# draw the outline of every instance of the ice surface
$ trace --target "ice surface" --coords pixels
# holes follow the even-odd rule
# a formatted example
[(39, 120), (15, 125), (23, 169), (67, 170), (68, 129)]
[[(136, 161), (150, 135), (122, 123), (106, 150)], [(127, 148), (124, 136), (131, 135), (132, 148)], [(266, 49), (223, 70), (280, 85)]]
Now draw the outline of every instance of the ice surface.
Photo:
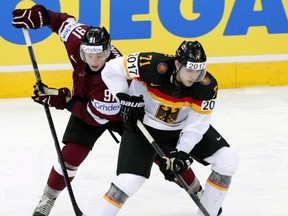
[[(217, 103), (213, 113), (212, 124), (237, 151), (240, 158), (240, 166), (233, 179), (230, 190), (223, 205), (223, 216), (288, 216), (288, 117), (288, 87), (258, 87), (260, 88), (227, 89), (219, 91)], [(52, 165), (57, 160), (57, 154), (43, 107), (35, 103), (30, 99), (0, 99), (0, 215), (11, 216), (31, 216), (33, 211), (39, 200)], [(80, 168), (72, 185), (78, 205), (85, 214), (92, 216), (96, 205), (107, 190), (115, 174), (118, 146), (109, 134), (105, 133), (95, 145), (94, 149)], [(157, 167), (153, 167), (151, 177), (137, 193), (127, 201), (118, 216), (188, 216), (196, 214), (196, 206), (189, 196), (177, 186), (164, 180)], [(50, 215), (54, 216), (65, 215), (75, 215), (67, 192), (65, 189), (59, 197)], [(60, 144), (69, 115), (68, 111), (51, 110)], [(203, 185), (210, 172), (210, 166), (205, 167), (195, 162), (192, 167)]]

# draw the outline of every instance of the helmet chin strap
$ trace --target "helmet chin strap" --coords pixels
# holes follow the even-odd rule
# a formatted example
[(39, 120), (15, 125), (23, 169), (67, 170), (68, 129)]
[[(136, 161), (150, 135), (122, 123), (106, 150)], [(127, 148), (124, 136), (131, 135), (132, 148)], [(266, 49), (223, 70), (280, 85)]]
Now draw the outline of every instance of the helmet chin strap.
[(173, 81), (176, 86), (184, 85), (183, 84), (181, 80), (179, 76), (180, 81), (177, 80), (177, 74), (179, 77), (178, 73), (183, 66), (184, 65), (179, 64), (181, 63), (179, 61), (177, 65), (176, 63), (176, 68), (174, 73), (173, 74)]
[(107, 55), (107, 59), (108, 59), (111, 53), (111, 47), (108, 48), (104, 51), (108, 53), (106, 53)]
[(177, 79), (177, 76), (180, 69), (176, 69), (176, 72), (172, 75), (173, 77), (173, 82), (176, 86), (180, 86), (184, 84), (182, 83), (180, 79), (180, 83)]

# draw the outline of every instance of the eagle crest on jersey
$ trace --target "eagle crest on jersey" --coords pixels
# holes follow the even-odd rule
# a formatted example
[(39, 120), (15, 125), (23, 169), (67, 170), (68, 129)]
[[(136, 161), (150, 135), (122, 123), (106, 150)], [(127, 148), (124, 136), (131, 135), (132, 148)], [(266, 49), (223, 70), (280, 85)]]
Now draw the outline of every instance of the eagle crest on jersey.
[(162, 121), (169, 123), (172, 123), (176, 121), (178, 115), (180, 110), (179, 108), (175, 108), (167, 106), (160, 104), (156, 113), (156, 117)]

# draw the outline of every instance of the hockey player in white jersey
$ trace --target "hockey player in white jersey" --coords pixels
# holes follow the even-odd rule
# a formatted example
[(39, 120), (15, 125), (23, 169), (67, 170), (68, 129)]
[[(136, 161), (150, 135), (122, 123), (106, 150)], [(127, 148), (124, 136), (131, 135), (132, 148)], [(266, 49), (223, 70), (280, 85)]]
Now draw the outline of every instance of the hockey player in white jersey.
[[(107, 62), (102, 74), (103, 80), (114, 95), (118, 97), (121, 103), (121, 117), (126, 126), (121, 142), (117, 167), (117, 174), (103, 200), (97, 207), (95, 215), (111, 216), (117, 214), (126, 200), (134, 194), (149, 177), (153, 162), (157, 156), (156, 152), (137, 126), (137, 119), (141, 120), (149, 132), (168, 157), (159, 159), (160, 169), (168, 180), (174, 178), (173, 171), (180, 174), (185, 171), (194, 160), (204, 165), (210, 165), (212, 170), (207, 179), (204, 192), (200, 201), (211, 216), (217, 215), (229, 188), (232, 177), (238, 166), (238, 158), (237, 154), (226, 141), (210, 124), (211, 116), (216, 100), (218, 88), (216, 79), (206, 69), (206, 55), (202, 46), (198, 41), (183, 41), (177, 50), (175, 57), (159, 53), (147, 52), (133, 53)], [(128, 89), (127, 79), (133, 81)], [(202, 215), (200, 209), (197, 215)]]
[[(104, 27), (96, 27), (90, 26), (76, 22), (75, 17), (64, 12), (59, 12), (48, 10), (42, 5), (35, 5), (27, 9), (17, 9), (12, 12), (13, 19), (12, 23), (14, 27), (19, 28), (38, 29), (45, 26), (50, 28), (53, 32), (58, 34), (64, 44), (73, 67), (73, 91), (72, 98), (67, 103), (66, 98), (71, 91), (67, 88), (62, 88), (61, 94), (55, 95), (56, 89), (42, 94), (37, 87), (34, 92), (36, 94), (32, 97), (35, 102), (42, 104), (46, 104), (57, 109), (66, 109), (71, 112), (71, 116), (67, 125), (63, 138), (63, 144), (65, 144), (61, 151), (69, 176), (69, 181), (73, 181), (78, 169), (93, 148), (98, 139), (105, 130), (113, 131), (117, 133), (121, 136), (123, 132), (123, 125), (118, 114), (120, 106), (118, 102), (110, 95), (109, 90), (101, 78), (101, 72), (105, 64), (105, 62), (122, 55), (116, 47), (112, 45), (110, 35)], [(57, 160), (50, 172), (47, 182), (44, 188), (44, 193), (34, 211), (32, 216), (49, 216), (52, 209), (57, 198), (66, 186), (60, 164)], [(186, 170), (181, 175), (189, 186), (189, 191), (193, 192), (197, 194), (201, 193), (201, 187), (197, 178), (191, 168)]]

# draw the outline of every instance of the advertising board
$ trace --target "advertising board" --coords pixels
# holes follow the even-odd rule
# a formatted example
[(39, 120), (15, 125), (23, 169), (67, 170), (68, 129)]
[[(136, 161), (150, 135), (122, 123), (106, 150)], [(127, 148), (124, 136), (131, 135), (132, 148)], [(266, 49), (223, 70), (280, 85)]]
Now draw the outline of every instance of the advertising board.
[[(36, 1), (22, 0), (0, 0), (0, 45), (1, 49), (0, 74), (1, 83), (0, 90), (0, 98), (15, 97), (29, 97), (32, 92), (32, 86), (35, 80), (28, 52), (21, 29), (17, 29), (12, 26), (12, 11), (16, 8), (23, 8), (38, 4), (44, 5), (47, 9), (64, 12), (74, 15), (78, 22), (96, 26), (105, 26), (111, 34), (112, 42), (123, 54), (140, 51), (152, 51), (173, 54), (183, 40), (198, 40), (204, 46), (208, 59), (208, 69), (218, 80), (220, 88), (230, 88), (260, 85), (288, 85), (288, 1), (280, 0), (212, 0), (95, 0), (40, 0)], [(35, 54), (43, 82), (55, 87), (67, 86), (71, 88), (72, 70), (65, 49), (58, 36), (49, 29), (45, 27), (37, 30), (29, 30)]]

